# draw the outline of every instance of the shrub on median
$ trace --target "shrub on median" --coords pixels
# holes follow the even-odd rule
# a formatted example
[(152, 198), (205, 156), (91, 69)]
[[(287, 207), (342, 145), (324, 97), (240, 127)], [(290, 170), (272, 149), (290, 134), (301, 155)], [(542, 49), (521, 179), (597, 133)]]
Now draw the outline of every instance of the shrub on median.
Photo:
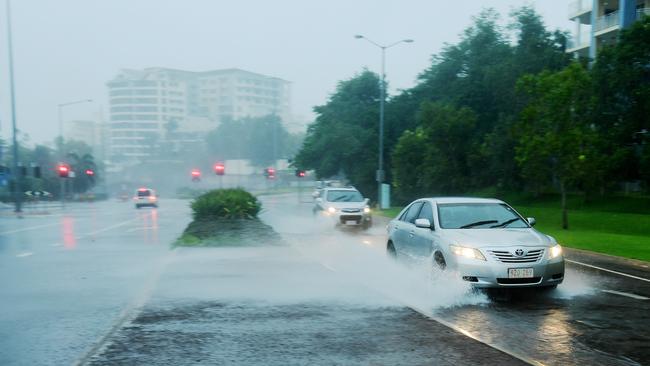
[(261, 203), (250, 193), (242, 189), (238, 188), (236, 189), (219, 189), (210, 191), (196, 198), (191, 205), (194, 220), (209, 219), (251, 219), (256, 218), (261, 209)]

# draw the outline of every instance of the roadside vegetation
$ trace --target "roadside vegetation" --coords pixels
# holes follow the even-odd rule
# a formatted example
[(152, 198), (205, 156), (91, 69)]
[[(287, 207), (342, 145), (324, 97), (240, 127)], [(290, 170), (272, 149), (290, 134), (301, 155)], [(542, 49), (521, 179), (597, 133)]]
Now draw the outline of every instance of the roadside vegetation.
[[(646, 66), (650, 55), (650, 17), (646, 17), (622, 32), (617, 44), (603, 47), (595, 60), (576, 60), (566, 52), (567, 33), (557, 30), (548, 30), (532, 8), (524, 7), (513, 12), (506, 28), (496, 12), (487, 10), (478, 15), (455, 44), (447, 44), (439, 54), (433, 55), (430, 66), (419, 75), (417, 85), (389, 97), (386, 107), (385, 138), (386, 175), (393, 188), (393, 202), (400, 205), (422, 196), (457, 195), (479, 190), (496, 189), (500, 192), (524, 192), (531, 198), (530, 206), (533, 210), (545, 195), (556, 200), (555, 206), (546, 206), (554, 228), (559, 214), (560, 229), (589, 230), (582, 226), (582, 216), (571, 208), (570, 197), (578, 197), (582, 201), (616, 199), (623, 190), (644, 194), (650, 192), (650, 87), (650, 69)], [(343, 173), (365, 196), (376, 198), (375, 174), (377, 155), (378, 122), (379, 75), (364, 69), (352, 78), (340, 82), (326, 104), (315, 108), (316, 120), (310, 125), (303, 145), (293, 164), (300, 169), (314, 169), (320, 178)], [(609, 220), (609, 215), (591, 217), (594, 221)], [(580, 244), (589, 240), (568, 238)], [(622, 227), (617, 234), (625, 235)], [(603, 245), (615, 245), (603, 240)]]
[(175, 246), (216, 247), (239, 246), (274, 245), (280, 244), (280, 237), (272, 228), (259, 220), (258, 215), (262, 208), (261, 204), (254, 195), (240, 188), (234, 189), (222, 189), (212, 190), (202, 194), (192, 201), (191, 205), (193, 216), (193, 220), (187, 227), (182, 235), (176, 242)]

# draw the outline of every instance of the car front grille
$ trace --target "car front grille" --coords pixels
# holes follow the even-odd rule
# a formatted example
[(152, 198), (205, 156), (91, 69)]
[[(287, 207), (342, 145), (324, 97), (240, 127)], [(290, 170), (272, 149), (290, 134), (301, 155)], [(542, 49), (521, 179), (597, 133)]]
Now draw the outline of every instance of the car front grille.
[(541, 277), (533, 277), (531, 278), (497, 278), (497, 282), (500, 284), (508, 285), (529, 284), (536, 284), (541, 282)]
[(539, 261), (542, 257), (544, 253), (544, 249), (534, 249), (526, 251), (525, 250), (525, 254), (521, 256), (518, 256), (513, 253), (509, 251), (490, 250), (488, 251), (494, 259), (504, 263), (533, 263)]
[(346, 213), (357, 213), (361, 212), (361, 209), (347, 209), (345, 208), (341, 210), (341, 212)]

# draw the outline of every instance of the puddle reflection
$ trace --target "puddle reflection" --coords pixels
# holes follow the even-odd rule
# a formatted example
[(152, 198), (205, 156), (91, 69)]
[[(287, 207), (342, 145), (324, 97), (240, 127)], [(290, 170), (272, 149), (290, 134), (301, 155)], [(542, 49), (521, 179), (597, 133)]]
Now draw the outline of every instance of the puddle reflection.
[(62, 218), (62, 226), (61, 224), (63, 243), (65, 248), (70, 250), (75, 249), (77, 244), (75, 235), (74, 226), (74, 217), (66, 216)]

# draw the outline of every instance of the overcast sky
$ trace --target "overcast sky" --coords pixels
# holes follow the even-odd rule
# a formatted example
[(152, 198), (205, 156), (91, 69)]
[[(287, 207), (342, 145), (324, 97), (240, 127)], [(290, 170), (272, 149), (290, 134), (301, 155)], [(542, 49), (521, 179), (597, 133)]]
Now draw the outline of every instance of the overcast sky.
[[(65, 119), (93, 119), (108, 108), (106, 84), (121, 68), (167, 67), (198, 71), (235, 67), (286, 79), (293, 83), (292, 111), (305, 119), (313, 118), (312, 107), (324, 103), (340, 80), (349, 78), (364, 67), (379, 71), (380, 51), (366, 42), (354, 39), (353, 34), (362, 34), (381, 44), (411, 37), (416, 42), (389, 49), (387, 56), (387, 76), (392, 90), (413, 87), (416, 76), (429, 65), (431, 55), (439, 52), (444, 43), (455, 43), (463, 29), (470, 25), (472, 17), (486, 7), (496, 8), (505, 20), (511, 9), (532, 3), (551, 28), (569, 29), (566, 0), (472, 0), (458, 1), (424, 0), (375, 1), (371, 0), (236, 0), (12, 0), (12, 14), (18, 126), (36, 142), (49, 141), (57, 135), (57, 104), (87, 98), (95, 100), (92, 104), (65, 107)], [(5, 0), (1, 0), (0, 13), (0, 126), (2, 136), (9, 137), (10, 123)]]

